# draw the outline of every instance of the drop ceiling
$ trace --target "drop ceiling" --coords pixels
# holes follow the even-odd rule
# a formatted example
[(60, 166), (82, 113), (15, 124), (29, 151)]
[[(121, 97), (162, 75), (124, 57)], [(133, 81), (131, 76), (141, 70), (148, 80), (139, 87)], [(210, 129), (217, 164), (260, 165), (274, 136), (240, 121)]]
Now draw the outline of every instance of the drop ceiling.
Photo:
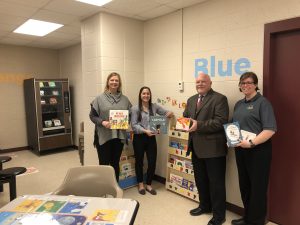
[[(72, 0), (0, 0), (0, 44), (5, 44), (23, 46), (56, 49), (61, 49), (81, 42), (81, 32), (80, 21), (99, 12), (106, 12), (136, 19), (144, 21), (173, 12), (179, 9), (203, 2), (208, 0), (115, 0), (101, 7), (86, 4)], [(39, 37), (35, 36), (13, 33), (13, 31), (29, 19), (43, 20), (49, 22), (59, 23), (65, 26), (43, 37)]]

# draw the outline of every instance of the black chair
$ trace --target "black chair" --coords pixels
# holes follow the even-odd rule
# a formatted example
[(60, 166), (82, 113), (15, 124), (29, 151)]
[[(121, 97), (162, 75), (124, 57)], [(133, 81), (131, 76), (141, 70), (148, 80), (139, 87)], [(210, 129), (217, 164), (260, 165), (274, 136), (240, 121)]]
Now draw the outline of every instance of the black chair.
[(16, 176), (18, 175), (26, 172), (26, 168), (24, 167), (13, 167), (5, 169), (4, 169), (0, 171), (0, 181), (1, 185), (5, 183), (9, 183), (10, 197), (10, 201), (14, 200), (15, 199), (17, 195), (16, 190)]
[[(0, 172), (3, 168), (3, 163), (10, 161), (12, 158), (8, 156), (0, 156)], [(0, 184), (0, 192), (3, 192), (3, 186), (4, 185)]]

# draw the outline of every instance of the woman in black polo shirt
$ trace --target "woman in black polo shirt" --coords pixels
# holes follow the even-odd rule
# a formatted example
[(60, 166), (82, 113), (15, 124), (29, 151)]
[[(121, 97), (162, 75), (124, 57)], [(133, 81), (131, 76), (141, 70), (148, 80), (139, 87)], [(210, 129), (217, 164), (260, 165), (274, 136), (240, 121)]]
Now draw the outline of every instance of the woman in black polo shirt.
[(236, 161), (238, 170), (240, 191), (245, 211), (243, 218), (231, 221), (233, 225), (243, 225), (247, 224), (256, 225), (264, 225), (267, 211), (267, 193), (270, 169), (272, 151), (271, 138), (277, 130), (276, 122), (272, 106), (269, 101), (258, 92), (258, 79), (256, 74), (252, 72), (246, 72), (240, 77), (239, 90), (246, 96), (235, 104), (233, 115), (233, 121), (237, 121), (239, 123), (241, 130), (251, 132), (248, 139), (240, 142), (235, 149)]

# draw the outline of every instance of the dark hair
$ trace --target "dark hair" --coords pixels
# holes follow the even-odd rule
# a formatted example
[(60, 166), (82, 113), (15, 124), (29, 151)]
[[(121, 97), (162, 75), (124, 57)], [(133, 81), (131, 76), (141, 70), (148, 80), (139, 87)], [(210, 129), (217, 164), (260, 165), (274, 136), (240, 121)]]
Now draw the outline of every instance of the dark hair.
[[(257, 75), (253, 72), (250, 71), (243, 73), (240, 78), (239, 85), (239, 87), (243, 80), (244, 80), (248, 78), (251, 78), (256, 86), (256, 89), (254, 90), (258, 91), (259, 89), (257, 85), (258, 85), (258, 80)], [(240, 92), (242, 92), (241, 88), (239, 88)]]
[(142, 118), (141, 111), (142, 113), (143, 109), (142, 107), (143, 107), (142, 103), (141, 94), (144, 89), (147, 89), (148, 90), (150, 94), (149, 105), (149, 113), (152, 117), (154, 115), (152, 109), (152, 95), (151, 91), (149, 87), (144, 86), (140, 89), (138, 99), (138, 106), (139, 110), (138, 121), (140, 122)]
[(119, 74), (115, 72), (113, 72), (109, 74), (106, 81), (105, 91), (109, 90), (109, 86), (108, 83), (111, 77), (116, 76), (118, 77), (119, 81), (119, 86), (117, 91), (120, 92), (122, 91), (122, 85), (121, 78)]

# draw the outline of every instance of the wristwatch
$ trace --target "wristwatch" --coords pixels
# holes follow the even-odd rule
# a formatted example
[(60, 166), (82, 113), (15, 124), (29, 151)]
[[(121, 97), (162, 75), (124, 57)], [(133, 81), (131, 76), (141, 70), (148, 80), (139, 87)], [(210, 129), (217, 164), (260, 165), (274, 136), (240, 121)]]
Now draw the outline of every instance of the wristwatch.
[(250, 147), (253, 148), (256, 146), (251, 139), (250, 141), (249, 139)]

